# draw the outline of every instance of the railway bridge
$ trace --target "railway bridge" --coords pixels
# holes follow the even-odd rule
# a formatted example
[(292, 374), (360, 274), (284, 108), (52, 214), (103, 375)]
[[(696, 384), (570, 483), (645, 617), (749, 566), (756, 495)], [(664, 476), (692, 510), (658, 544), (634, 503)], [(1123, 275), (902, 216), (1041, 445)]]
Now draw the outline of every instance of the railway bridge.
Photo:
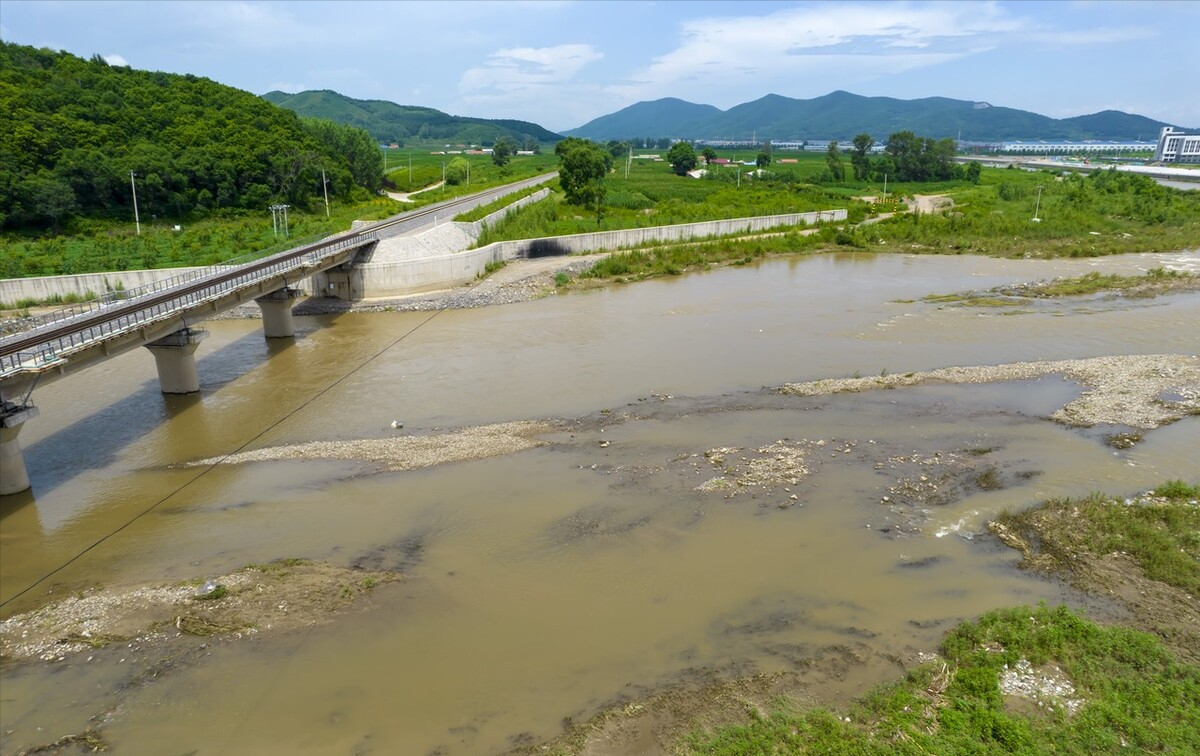
[(550, 179), (550, 174), (440, 203), (262, 258), (216, 265), (133, 290), (110, 293), (88, 302), (66, 307), (35, 319), (28, 330), (0, 339), (0, 495), (17, 493), (31, 487), (17, 436), (24, 424), (39, 412), (31, 400), (33, 388), (137, 347), (146, 347), (154, 356), (162, 393), (185, 394), (200, 390), (194, 352), (207, 332), (196, 326), (200, 321), (253, 299), (261, 308), (264, 334), (267, 338), (288, 338), (295, 335), (291, 309), (301, 281), (323, 272), (330, 281), (349, 278), (349, 269), (384, 236), (433, 223), (438, 218), (486, 204), (498, 197)]

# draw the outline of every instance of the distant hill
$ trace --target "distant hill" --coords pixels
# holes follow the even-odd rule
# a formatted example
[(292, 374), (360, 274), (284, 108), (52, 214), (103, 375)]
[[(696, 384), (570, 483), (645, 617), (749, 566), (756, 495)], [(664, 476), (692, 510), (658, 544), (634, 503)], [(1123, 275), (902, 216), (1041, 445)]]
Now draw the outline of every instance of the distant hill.
[(585, 126), (563, 133), (567, 136), (578, 136), (603, 141), (636, 137), (646, 137), (655, 138), (689, 133), (697, 123), (703, 123), (721, 116), (724, 112), (711, 105), (699, 105), (676, 98), (664, 98), (657, 100), (640, 102), (608, 115), (595, 119)]
[(276, 90), (262, 95), (263, 99), (306, 117), (316, 117), (362, 128), (382, 143), (402, 143), (411, 139), (429, 139), (468, 144), (492, 143), (497, 138), (504, 135), (512, 136), (523, 147), (528, 140), (550, 143), (562, 140), (561, 136), (534, 123), (516, 120), (476, 118), (453, 116), (431, 108), (400, 105), (384, 100), (357, 100), (329, 90), (318, 90), (290, 94)]
[(602, 141), (640, 137), (675, 137), (688, 139), (771, 140), (836, 139), (843, 142), (864, 131), (881, 142), (894, 132), (908, 130), (922, 136), (982, 141), (1042, 139), (1154, 140), (1165, 123), (1137, 115), (1111, 111), (1058, 120), (1031, 112), (976, 102), (939, 97), (905, 100), (887, 97), (866, 97), (839, 90), (807, 101), (773, 94), (725, 110), (671, 98), (636, 104), (562, 133)]

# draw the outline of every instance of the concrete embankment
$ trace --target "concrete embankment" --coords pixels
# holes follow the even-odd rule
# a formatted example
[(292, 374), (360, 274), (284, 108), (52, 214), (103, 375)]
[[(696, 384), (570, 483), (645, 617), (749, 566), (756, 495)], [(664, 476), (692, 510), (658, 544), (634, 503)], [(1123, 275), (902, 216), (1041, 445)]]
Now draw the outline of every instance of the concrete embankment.
[(420, 293), (451, 287), (472, 280), (492, 263), (530, 257), (614, 251), (654, 242), (674, 242), (762, 231), (782, 227), (811, 225), (824, 221), (846, 221), (846, 209), (822, 211), (703, 222), (500, 242), (476, 249), (437, 256), (405, 259), (392, 262), (371, 262), (356, 268), (357, 284), (367, 297), (386, 297)]
[[(446, 221), (420, 231), (381, 239), (369, 261), (352, 269), (350, 288), (356, 298), (377, 298), (409, 295), (449, 288), (475, 279), (491, 263), (530, 257), (612, 251), (654, 242), (674, 242), (764, 231), (768, 229), (846, 221), (847, 211), (843, 209), (722, 220), (501, 242), (469, 250), (484, 228), (517, 208), (544, 198), (549, 190), (542, 190), (473, 223)], [(54, 297), (97, 295), (115, 289), (128, 290), (188, 273), (196, 267), (0, 280), (0, 302), (11, 304), (24, 300), (44, 301)], [(307, 292), (315, 296), (330, 289), (326, 273), (311, 278)]]

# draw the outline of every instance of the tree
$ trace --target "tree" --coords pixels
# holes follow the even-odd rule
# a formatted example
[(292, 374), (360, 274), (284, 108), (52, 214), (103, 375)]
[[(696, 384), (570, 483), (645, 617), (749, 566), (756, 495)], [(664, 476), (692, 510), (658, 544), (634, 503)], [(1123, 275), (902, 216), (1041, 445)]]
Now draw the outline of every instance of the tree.
[(829, 172), (833, 180), (838, 181), (844, 181), (845, 175), (844, 167), (841, 160), (840, 150), (837, 141), (831, 141), (828, 146), (827, 151), (826, 160)]
[(771, 157), (769, 153), (764, 151), (765, 152), (759, 152), (756, 158), (756, 164), (759, 169), (763, 169), (769, 166), (771, 161)]
[(716, 159), (717, 155), (715, 151), (710, 147), (705, 147), (702, 153), (706, 166), (711, 164)]
[(508, 164), (511, 158), (517, 151), (517, 145), (514, 139), (508, 136), (502, 136), (495, 140), (493, 147), (492, 159), (494, 164), (499, 167), (503, 167)]
[(462, 157), (454, 157), (445, 168), (445, 182), (449, 185), (457, 185), (461, 184), (466, 180), (469, 169), (469, 165), (466, 159)]
[(625, 157), (630, 148), (629, 142), (614, 140), (610, 140), (605, 146), (611, 156), (615, 159)]
[(674, 144), (667, 153), (667, 160), (671, 165), (674, 172), (679, 175), (683, 175), (695, 168), (698, 162), (698, 158), (692, 145), (687, 142), (680, 141)]
[(981, 164), (977, 161), (971, 161), (966, 168), (965, 176), (967, 180), (974, 184), (979, 184), (981, 179)]
[(851, 163), (856, 181), (868, 181), (871, 175), (871, 162), (869, 153), (874, 145), (874, 140), (868, 133), (861, 133), (853, 138), (853, 151), (851, 157)]
[(556, 144), (555, 152), (559, 157), (559, 181), (568, 203), (586, 206), (592, 203), (595, 207), (599, 223), (601, 205), (605, 194), (604, 179), (612, 167), (613, 157), (605, 148), (589, 140), (570, 137)]

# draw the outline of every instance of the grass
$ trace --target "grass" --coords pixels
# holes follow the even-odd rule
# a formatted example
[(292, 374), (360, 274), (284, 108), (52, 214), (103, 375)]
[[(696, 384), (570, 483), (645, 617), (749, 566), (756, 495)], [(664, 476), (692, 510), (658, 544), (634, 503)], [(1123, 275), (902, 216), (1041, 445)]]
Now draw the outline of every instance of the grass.
[(1147, 284), (1164, 283), (1195, 277), (1194, 274), (1175, 271), (1167, 271), (1161, 268), (1155, 268), (1140, 276), (1131, 276), (1116, 274), (1105, 275), (1098, 272), (1092, 272), (1079, 277), (1058, 279), (1025, 288), (1029, 296), (1042, 297), (1077, 296), (1107, 291), (1120, 291), (1143, 286)]
[(492, 202), (455, 216), (453, 220), (461, 222), (472, 222), (480, 220), (491, 214), (539, 191), (546, 187), (540, 186), (534, 186), (504, 196)]
[(105, 220), (80, 221), (69, 233), (53, 236), (6, 234), (0, 242), (0, 277), (11, 278), (212, 265), (249, 253), (267, 254), (348, 229), (353, 220), (379, 220), (402, 211), (401, 204), (383, 197), (354, 203), (334, 203), (330, 219), (326, 219), (323, 206), (307, 211), (294, 207), (289, 214), (289, 239), (276, 237), (269, 213), (258, 214), (232, 213), (183, 223), (181, 231), (174, 231), (175, 220), (143, 221), (140, 236), (128, 223)]
[[(1155, 636), (1123, 628), (1102, 628), (1065, 607), (1001, 609), (959, 626), (946, 637), (941, 650), (944, 660), (911, 670), (902, 681), (877, 689), (858, 701), (844, 716), (825, 709), (799, 711), (781, 702), (766, 716), (752, 710), (749, 723), (693, 734), (685, 744), (691, 753), (724, 756), (835, 754), (850, 756), (902, 756), (921, 754), (958, 756), (1054, 754), (1088, 756), (1099, 753), (1195, 753), (1200, 751), (1200, 667), (1178, 664)], [(1075, 688), (1070, 697), (1083, 703), (1073, 715), (1065, 701), (1043, 700), (1043, 706), (1016, 706), (1000, 692), (1000, 676), (1023, 660), (1035, 667), (1058, 668)]]
[[(1159, 486), (1152, 494), (1163, 501), (1151, 503), (1131, 503), (1098, 494), (1080, 499), (1055, 499), (1038, 508), (1001, 514), (995, 521), (1027, 539), (1036, 538), (1039, 550), (1065, 568), (1081, 550), (1101, 555), (1117, 551), (1126, 553), (1140, 565), (1147, 577), (1181, 589), (1195, 596), (1200, 595), (1200, 508), (1190, 502), (1200, 499), (1200, 486), (1176, 480)], [(1071, 528), (1038, 528), (1039, 519), (1047, 517), (1070, 518)]]
[(1148, 295), (1183, 287), (1193, 287), (1200, 282), (1200, 277), (1192, 273), (1166, 270), (1160, 267), (1152, 269), (1143, 275), (1102, 274), (1098, 272), (1092, 272), (1079, 277), (1055, 279), (1051, 281), (999, 287), (983, 292), (964, 292), (945, 294), (931, 294), (923, 297), (922, 301), (937, 304), (950, 304), (977, 307), (1015, 307), (1027, 304), (1030, 300), (1089, 295), (1103, 292), (1122, 291), (1134, 291)]
[[(865, 251), (934, 254), (980, 254), (1018, 258), (1085, 257), (1133, 252), (1174, 251), (1193, 247), (1200, 236), (1200, 193), (1167, 189), (1142, 176), (1106, 171), (1089, 175), (986, 168), (978, 185), (963, 181), (889, 185), (888, 203), (860, 199), (883, 196), (882, 185), (872, 182), (825, 183), (823, 155), (778, 152), (775, 157), (796, 157), (796, 165), (773, 164), (762, 179), (743, 176), (739, 187), (734, 169), (716, 167), (702, 180), (674, 175), (666, 163), (635, 159), (627, 174), (621, 161), (605, 181), (605, 200), (598, 217), (594, 209), (566, 204), (557, 190), (546, 200), (510, 213), (477, 240), (480, 246), (497, 241), (743, 217), (847, 208), (848, 223), (813, 236), (746, 239), (684, 266), (655, 254), (650, 268), (616, 276), (676, 275), (692, 265), (748, 263), (761, 254), (851, 248)], [(265, 253), (285, 244), (276, 240), (265, 212), (194, 219), (149, 219), (138, 237), (126, 220), (81, 220), (66, 234), (53, 236), (7, 235), (0, 246), (0, 276), (6, 278), (215, 264), (248, 252)], [(463, 156), (471, 165), (471, 183), (420, 193), (408, 209), (551, 170), (558, 164), (554, 154), (516, 157), (508, 167), (496, 167), (488, 156)], [(323, 207), (294, 208), (290, 216), (293, 243), (346, 229), (353, 219), (380, 219), (403, 209), (390, 199), (372, 199), (356, 203), (334, 203), (333, 218), (326, 220)], [(412, 186), (408, 186), (407, 153), (403, 166), (389, 165), (388, 177), (402, 189), (418, 189), (440, 179), (442, 161), (458, 157), (412, 152)], [(955, 203), (949, 211), (935, 214), (901, 212), (868, 226), (854, 227), (868, 217), (904, 209), (896, 200), (915, 194), (947, 194)], [(1076, 285), (1114, 288), (1122, 283), (1108, 278)], [(727, 157), (751, 159), (749, 152), (717, 151)], [(1040, 223), (1029, 222), (1038, 201)]]
[(265, 563), (251, 563), (246, 565), (244, 569), (253, 570), (267, 574), (271, 574), (279, 576), (285, 576), (289, 575), (294, 567), (311, 564), (310, 560), (302, 558), (284, 558)]
[[(1200, 753), (1200, 665), (1180, 662), (1159, 636), (1130, 628), (1101, 626), (1069, 608), (1041, 606), (1000, 609), (958, 626), (944, 638), (938, 660), (910, 670), (901, 681), (878, 687), (841, 712), (823, 708), (804, 709), (780, 699), (767, 714), (750, 707), (748, 722), (692, 732), (683, 742), (685, 752), (715, 756), (779, 756), (829, 754), (852, 756), (946, 756), (1035, 755), (1089, 756), (1113, 753)], [(1076, 554), (1106, 555), (1118, 550), (1128, 555), (1149, 578), (1186, 590), (1189, 602), (1200, 590), (1200, 485), (1171, 479), (1144, 496), (1129, 500), (1095, 495), (1082, 499), (1057, 499), (1025, 512), (1003, 514), (997, 522), (1028, 538), (1038, 538), (1037, 550), (1065, 560)], [(1001, 679), (1016, 674), (1029, 683), (1045, 675), (1056, 678), (1058, 688), (1020, 693), (1002, 689)]]
[[(521, 210), (479, 242), (547, 236), (745, 216), (773, 214), (846, 207), (851, 225), (880, 212), (904, 209), (895, 199), (918, 194), (947, 194), (955, 203), (948, 212), (929, 214), (902, 212), (869, 226), (820, 239), (824, 246), (851, 246), (869, 251), (938, 254), (983, 254), (1013, 258), (1086, 257), (1129, 252), (1172, 251), (1193, 247), (1200, 231), (1200, 193), (1167, 189), (1142, 176), (1104, 171), (1089, 176), (990, 168), (983, 171), (979, 185), (963, 181), (889, 185), (888, 203), (868, 202), (856, 198), (882, 195), (882, 187), (872, 182), (819, 183), (824, 156), (799, 155), (797, 166), (773, 166), (763, 179), (745, 180), (740, 188), (729, 180), (731, 169), (714, 170), (713, 177), (699, 180), (675, 176), (665, 164), (636, 161), (627, 179), (619, 168), (606, 180), (607, 194), (599, 225), (594, 210), (565, 204), (557, 197), (555, 207)], [(1042, 189), (1038, 223), (1030, 223), (1040, 185)]]

